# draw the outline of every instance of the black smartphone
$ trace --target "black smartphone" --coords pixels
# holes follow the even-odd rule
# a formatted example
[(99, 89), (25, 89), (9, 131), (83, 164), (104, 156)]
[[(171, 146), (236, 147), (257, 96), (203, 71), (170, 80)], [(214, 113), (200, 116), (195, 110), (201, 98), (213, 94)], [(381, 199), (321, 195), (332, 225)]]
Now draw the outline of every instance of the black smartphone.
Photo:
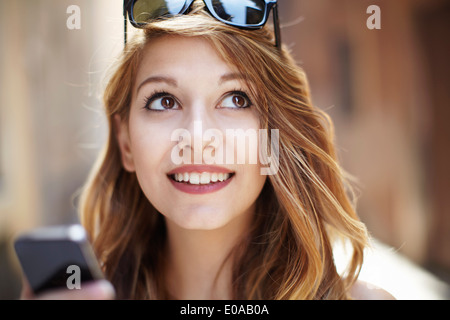
[(104, 278), (96, 257), (87, 237), (85, 229), (79, 223), (74, 225), (46, 227), (35, 229), (18, 237), (14, 243), (16, 254), (20, 262), (23, 272), (31, 287), (34, 293), (37, 294), (49, 289), (59, 288), (76, 289), (82, 289), (82, 283), (85, 282)]

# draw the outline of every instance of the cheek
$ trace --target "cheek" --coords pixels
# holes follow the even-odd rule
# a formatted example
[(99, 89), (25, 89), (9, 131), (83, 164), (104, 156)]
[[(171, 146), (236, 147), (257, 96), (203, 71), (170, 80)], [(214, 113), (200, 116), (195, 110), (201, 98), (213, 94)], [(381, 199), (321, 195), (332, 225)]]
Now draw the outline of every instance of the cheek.
[(148, 194), (149, 189), (154, 189), (153, 185), (157, 184), (163, 170), (162, 164), (164, 164), (169, 153), (170, 156), (170, 133), (165, 132), (161, 126), (150, 124), (143, 121), (130, 122), (130, 140), (131, 150), (134, 162), (136, 173), (144, 193)]
[(225, 143), (225, 154), (231, 152), (234, 156), (236, 171), (237, 192), (236, 199), (240, 198), (243, 205), (247, 205), (253, 203), (258, 197), (265, 183), (267, 176), (260, 173), (262, 166), (260, 160), (259, 152), (260, 144), (259, 138), (260, 130), (260, 122), (258, 116), (252, 113), (248, 113), (245, 117), (233, 123), (229, 123), (229, 128), (235, 130), (235, 137), (230, 137), (235, 143), (230, 143), (226, 136)]
[[(223, 136), (223, 155), (224, 161), (228, 164), (237, 164), (238, 166), (255, 165), (259, 165), (259, 147), (260, 121), (258, 116), (254, 110), (245, 110), (240, 111), (232, 111), (238, 113), (239, 117), (222, 120), (220, 129)], [(257, 169), (248, 167), (244, 170), (255, 170)]]
[(132, 141), (132, 150), (134, 159), (136, 176), (141, 189), (144, 194), (153, 207), (160, 212), (165, 212), (170, 205), (168, 194), (170, 194), (170, 183), (165, 173), (165, 165), (170, 157), (170, 140), (164, 139), (164, 134), (154, 128), (143, 130), (139, 132), (130, 133)]
[(245, 165), (239, 170), (241, 173), (241, 189), (243, 193), (250, 201), (254, 201), (259, 195), (265, 183), (267, 176), (261, 174), (261, 165)]
[(156, 132), (152, 132), (152, 130), (138, 131), (134, 130), (133, 132), (130, 132), (131, 144), (131, 150), (136, 167), (136, 171), (141, 171), (144, 169), (148, 169), (155, 166), (159, 159), (164, 153), (164, 145), (161, 140), (157, 138)]

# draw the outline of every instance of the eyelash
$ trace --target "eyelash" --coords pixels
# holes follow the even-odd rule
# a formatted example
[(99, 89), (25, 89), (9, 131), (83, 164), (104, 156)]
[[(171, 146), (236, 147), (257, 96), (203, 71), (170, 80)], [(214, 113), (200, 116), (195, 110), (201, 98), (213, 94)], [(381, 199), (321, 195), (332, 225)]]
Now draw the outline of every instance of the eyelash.
[(239, 108), (229, 108), (227, 109), (239, 110), (243, 109), (247, 109), (253, 106), (253, 102), (252, 101), (247, 94), (244, 89), (237, 88), (223, 95), (222, 100), (226, 98), (227, 97), (235, 95), (239, 95), (245, 98), (248, 102), (248, 106)]
[(144, 104), (145, 102), (144, 109), (147, 109), (148, 111), (161, 112), (167, 111), (168, 110), (164, 110), (150, 109), (149, 107), (152, 102), (159, 98), (169, 96), (175, 100), (176, 101), (175, 97), (174, 97), (169, 93), (165, 91), (161, 90), (160, 91), (156, 91), (152, 93), (152, 94), (145, 98), (144, 99)]
[[(176, 101), (176, 98), (172, 95), (166, 91), (160, 90), (161, 91), (156, 91), (147, 97), (144, 98), (144, 109), (147, 109), (148, 111), (161, 112), (167, 111), (168, 110), (164, 110), (150, 109), (149, 107), (152, 102), (159, 98), (160, 98), (168, 96), (172, 98)], [(239, 88), (238, 88), (231, 91), (230, 91), (223, 95), (221, 101), (222, 101), (227, 97), (234, 95), (239, 95), (245, 98), (248, 102), (248, 106), (239, 108), (227, 108), (225, 107), (220, 109), (232, 109), (237, 110), (250, 108), (253, 104), (252, 100), (250, 99), (245, 91)]]

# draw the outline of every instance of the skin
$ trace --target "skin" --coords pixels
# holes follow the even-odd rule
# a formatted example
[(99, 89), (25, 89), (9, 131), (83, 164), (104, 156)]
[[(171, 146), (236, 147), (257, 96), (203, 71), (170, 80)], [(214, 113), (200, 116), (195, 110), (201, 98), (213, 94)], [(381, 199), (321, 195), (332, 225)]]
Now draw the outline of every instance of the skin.
[[(231, 274), (229, 259), (216, 279), (219, 269), (232, 248), (250, 228), (254, 212), (254, 204), (264, 185), (267, 177), (260, 175), (260, 164), (226, 164), (221, 167), (235, 174), (227, 186), (217, 191), (205, 194), (189, 194), (176, 189), (168, 176), (169, 172), (179, 167), (172, 160), (171, 153), (177, 142), (171, 141), (171, 134), (180, 127), (189, 131), (193, 139), (200, 139), (203, 151), (211, 146), (194, 129), (194, 121), (201, 121), (203, 131), (213, 128), (225, 133), (226, 129), (259, 129), (259, 119), (251, 103), (252, 97), (244, 96), (236, 97), (236, 91), (248, 94), (248, 89), (241, 77), (220, 58), (208, 42), (200, 38), (189, 38), (163, 36), (148, 44), (137, 75), (128, 122), (116, 116), (115, 123), (124, 169), (136, 173), (142, 190), (152, 204), (166, 219), (168, 235), (166, 284), (171, 295), (178, 299), (231, 299)], [(108, 281), (97, 281), (87, 285), (81, 290), (54, 290), (36, 297), (31, 292), (25, 281), (22, 293), (22, 299), (114, 299), (114, 290)], [(363, 298), (385, 299), (384, 290), (382, 295), (375, 293), (369, 297), (365, 286), (359, 286), (357, 294)], [(150, 97), (159, 92), (167, 92), (166, 96), (160, 96), (148, 103)], [(225, 152), (233, 147), (224, 137), (223, 146)], [(249, 108), (239, 108), (247, 104)], [(162, 107), (163, 111), (153, 111)], [(199, 150), (192, 150), (192, 155)]]
[[(128, 123), (122, 122), (117, 116), (118, 137), (123, 157), (124, 167), (129, 171), (135, 171), (142, 189), (153, 206), (167, 218), (168, 222), (176, 225), (181, 228), (195, 230), (213, 230), (220, 229), (244, 213), (248, 213), (263, 187), (266, 177), (260, 174), (260, 166), (256, 164), (225, 164), (220, 166), (236, 173), (231, 182), (227, 187), (216, 192), (194, 196), (175, 189), (166, 174), (179, 166), (174, 164), (170, 155), (177, 143), (170, 140), (172, 133), (180, 127), (189, 131), (193, 141), (200, 141), (204, 149), (208, 147), (209, 141), (203, 141), (203, 135), (194, 129), (194, 122), (201, 122), (203, 131), (210, 129), (217, 129), (225, 135), (227, 129), (259, 130), (259, 119), (254, 108), (238, 108), (233, 102), (229, 93), (235, 90), (249, 92), (242, 80), (231, 75), (236, 74), (226, 63), (222, 61), (211, 46), (204, 40), (196, 38), (164, 37), (153, 41), (146, 48), (144, 57), (138, 72)], [(156, 111), (145, 109), (145, 102), (153, 93), (162, 91), (167, 92), (169, 101), (178, 103), (170, 110)], [(156, 109), (161, 109), (161, 99), (156, 99), (151, 106)], [(229, 150), (229, 141), (224, 141), (224, 149)], [(148, 81), (149, 77), (157, 80)], [(192, 155), (197, 150), (191, 150)]]
[[(238, 90), (248, 95), (248, 90), (240, 75), (235, 73), (217, 54), (207, 41), (198, 38), (162, 37), (148, 44), (138, 73), (128, 124), (117, 117), (118, 139), (121, 148), (123, 165), (127, 170), (136, 172), (141, 188), (155, 208), (165, 216), (168, 230), (168, 256), (167, 284), (171, 293), (178, 299), (231, 298), (227, 283), (231, 282), (229, 268), (225, 268), (214, 286), (215, 277), (222, 263), (232, 247), (249, 228), (254, 210), (254, 204), (264, 185), (267, 176), (260, 175), (260, 164), (225, 164), (219, 166), (234, 173), (230, 183), (221, 190), (201, 195), (192, 195), (176, 189), (166, 174), (180, 166), (173, 163), (171, 153), (177, 143), (170, 140), (173, 132), (179, 128), (188, 129), (193, 140), (201, 141), (203, 150), (209, 147), (202, 134), (195, 130), (194, 122), (201, 122), (203, 131), (214, 128), (222, 132), (225, 138), (227, 129), (259, 130), (259, 119), (248, 98), (248, 109), (239, 107), (247, 97), (230, 93)], [(161, 112), (145, 109), (146, 101), (153, 93), (163, 91), (169, 94), (167, 102), (158, 98), (150, 104), (151, 108), (159, 109), (166, 103), (172, 108)], [(224, 153), (231, 148), (230, 142), (224, 138), (223, 145)], [(192, 156), (199, 150), (192, 150)]]

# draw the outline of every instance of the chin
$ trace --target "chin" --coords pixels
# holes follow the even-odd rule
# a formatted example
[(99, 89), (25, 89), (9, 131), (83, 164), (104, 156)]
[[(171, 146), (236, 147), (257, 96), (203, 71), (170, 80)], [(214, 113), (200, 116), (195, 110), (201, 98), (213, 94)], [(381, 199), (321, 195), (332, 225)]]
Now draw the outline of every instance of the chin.
[(197, 208), (196, 210), (189, 210), (183, 211), (181, 215), (179, 211), (176, 217), (165, 216), (181, 228), (189, 230), (216, 230), (224, 227), (230, 223), (234, 219), (231, 215), (214, 208), (215, 209), (209, 208), (200, 208), (202, 209)]

